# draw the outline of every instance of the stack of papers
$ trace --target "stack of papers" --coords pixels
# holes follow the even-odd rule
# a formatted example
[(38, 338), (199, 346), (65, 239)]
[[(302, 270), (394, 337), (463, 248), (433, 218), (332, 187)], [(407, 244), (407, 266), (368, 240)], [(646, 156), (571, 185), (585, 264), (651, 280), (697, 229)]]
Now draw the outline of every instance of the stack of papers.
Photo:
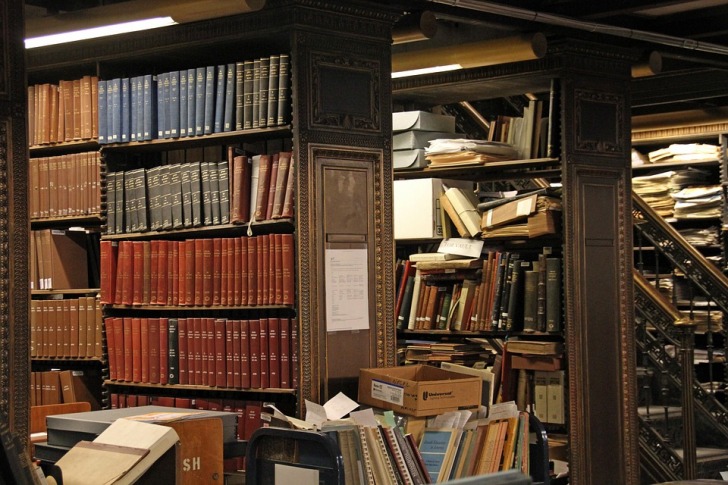
[(675, 201), (674, 210), (674, 217), (680, 219), (709, 218), (716, 218), (721, 216), (722, 196), (722, 189), (718, 184), (711, 186), (701, 186), (685, 188), (671, 195)]
[(459, 139), (437, 139), (429, 141), (429, 146), (425, 150), (426, 158), (433, 166), (437, 165), (470, 164), (481, 164), (491, 161), (509, 160), (518, 158), (518, 152), (514, 146), (505, 143), (481, 140)]
[(674, 201), (670, 196), (670, 180), (675, 172), (671, 171), (661, 172), (661, 173), (644, 176), (633, 177), (632, 182), (633, 191), (642, 197), (648, 205), (650, 205), (661, 217), (668, 217), (672, 216), (674, 207)]
[(694, 143), (692, 144), (672, 144), (667, 147), (650, 152), (648, 156), (650, 163), (672, 162), (683, 161), (705, 161), (718, 160), (720, 151), (720, 147), (707, 144)]

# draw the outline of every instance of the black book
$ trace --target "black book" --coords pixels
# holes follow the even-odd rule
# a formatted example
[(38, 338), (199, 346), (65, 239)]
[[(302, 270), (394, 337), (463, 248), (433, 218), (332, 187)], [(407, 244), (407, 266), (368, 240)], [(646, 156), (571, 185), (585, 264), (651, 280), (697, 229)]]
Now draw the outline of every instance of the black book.
[(235, 66), (235, 99), (234, 104), (235, 108), (234, 121), (235, 119), (234, 128), (236, 130), (242, 130), (244, 122), (244, 79), (245, 73), (244, 66), (244, 62), (237, 62)]
[(229, 172), (229, 161), (223, 160), (217, 164), (219, 196), (220, 216), (220, 224), (228, 224), (230, 221), (230, 190), (229, 183), (230, 179)]
[(544, 247), (541, 254), (539, 254), (539, 271), (537, 291), (537, 323), (540, 331), (546, 331), (546, 272), (547, 274), (546, 265), (546, 258), (550, 255), (552, 251), (550, 247)]
[(499, 254), (495, 283), (493, 307), (491, 318), (493, 329), (499, 329), (500, 313), (500, 303), (502, 296), (502, 290), (505, 276), (507, 271), (507, 267), (509, 256), (509, 252), (503, 252)]
[(179, 384), (179, 359), (178, 318), (168, 318), (168, 351), (167, 355), (168, 359), (167, 365), (168, 379), (168, 384)]
[(202, 225), (208, 226), (213, 224), (212, 213), (212, 202), (210, 190), (211, 190), (210, 177), (210, 162), (201, 162), (200, 167), (201, 176), (202, 214)]
[(514, 269), (516, 265), (520, 265), (520, 255), (515, 253), (510, 255), (506, 269), (506, 273), (504, 277), (504, 282), (502, 286), (500, 305), (500, 326), (505, 327), (507, 323), (509, 304), (511, 294), (511, 290), (513, 274)]
[(115, 188), (117, 172), (109, 172), (106, 177), (106, 205), (107, 217), (106, 234), (115, 234), (116, 230), (116, 193)]
[(159, 230), (168, 230), (172, 228), (171, 194), (170, 167), (171, 166), (165, 165), (161, 167), (160, 174), (160, 185), (159, 189), (160, 193), (160, 208), (161, 222)]
[(161, 166), (157, 166), (148, 170), (148, 200), (150, 219), (150, 229), (156, 231), (160, 229), (162, 220), (161, 209), (160, 178)]
[(285, 54), (281, 54), (279, 60), (279, 66), (278, 70), (279, 74), (278, 96), (277, 103), (277, 125), (282, 125), (286, 123), (288, 119), (290, 96), (289, 86), (290, 72), (289, 55)]
[(170, 186), (171, 208), (172, 228), (178, 229), (183, 227), (182, 196), (181, 173), (180, 175), (181, 168), (180, 164), (174, 164), (169, 166), (170, 174)]
[(124, 175), (123, 183), (124, 195), (123, 199), (124, 203), (124, 210), (127, 216), (125, 223), (124, 232), (136, 232), (138, 223), (136, 208), (135, 185), (133, 171), (127, 171)]
[(219, 225), (221, 222), (220, 199), (219, 170), (219, 163), (211, 162), (208, 165), (209, 178), (210, 182), (210, 203), (212, 214), (212, 225)]
[(183, 227), (193, 227), (192, 219), (193, 215), (192, 210), (192, 202), (190, 176), (190, 164), (182, 164), (180, 168), (180, 178), (182, 197), (182, 207)]
[(268, 110), (268, 97), (269, 75), (270, 57), (264, 57), (260, 59), (259, 83), (258, 108), (258, 127), (263, 128), (267, 126), (268, 116), (267, 114)]
[(190, 194), (191, 200), (192, 222), (193, 227), (198, 227), (202, 225), (204, 220), (202, 200), (201, 171), (201, 162), (192, 162), (189, 167), (190, 181)]
[(134, 182), (136, 205), (137, 231), (140, 232), (145, 232), (149, 230), (148, 218), (147, 187), (147, 180), (146, 171), (144, 168), (140, 168), (135, 171)]
[(414, 274), (410, 274), (407, 278), (403, 291), (403, 295), (399, 313), (397, 317), (397, 329), (405, 329), (407, 326), (413, 296), (414, 282)]
[(546, 257), (546, 330), (549, 332), (559, 332), (562, 328), (561, 322), (562, 322), (561, 308), (562, 294), (561, 269), (561, 258), (555, 257)]
[(269, 62), (268, 90), (267, 99), (267, 121), (266, 126), (271, 127), (277, 125), (277, 103), (278, 95), (279, 73), (280, 56), (271, 54)]
[(524, 303), (523, 298), (524, 278), (524, 273), (531, 264), (526, 261), (520, 261), (513, 268), (508, 310), (506, 321), (506, 330), (511, 331), (518, 331), (523, 330), (523, 315)]
[(254, 61), (250, 60), (248, 61), (244, 61), (243, 86), (243, 124), (242, 129), (249, 129), (253, 128), (253, 101), (254, 79)]
[(538, 331), (537, 312), (538, 263), (539, 262), (533, 262), (533, 268), (524, 272), (524, 293), (523, 326), (525, 331)]
[(253, 60), (252, 94), (252, 107), (251, 128), (259, 128), (259, 100), (260, 78), (260, 66), (261, 62), (260, 59)]

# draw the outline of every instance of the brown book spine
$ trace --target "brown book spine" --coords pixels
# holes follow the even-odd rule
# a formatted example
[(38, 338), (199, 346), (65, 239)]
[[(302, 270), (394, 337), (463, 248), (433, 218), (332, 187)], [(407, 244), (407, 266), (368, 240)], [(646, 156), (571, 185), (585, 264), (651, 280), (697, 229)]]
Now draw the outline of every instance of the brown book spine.
[[(70, 357), (86, 357), (86, 329), (85, 312), (79, 312), (79, 307), (80, 299), (67, 299), (69, 309), (71, 328), (70, 353)], [(83, 318), (81, 318), (81, 313), (83, 313)]]
[(222, 281), (223, 277), (222, 264), (223, 260), (222, 253), (222, 238), (212, 238), (212, 292), (211, 299), (212, 297), (211, 305), (215, 306), (219, 306), (221, 303)]
[(260, 341), (259, 337), (260, 333), (260, 320), (256, 319), (252, 320), (249, 320), (248, 332), (249, 348), (250, 376), (250, 388), (261, 388), (261, 378), (260, 371), (261, 367), (260, 362)]
[(159, 246), (160, 240), (152, 240), (150, 243), (150, 273), (150, 304), (157, 304), (159, 288)]
[(177, 263), (177, 288), (178, 292), (176, 304), (182, 306), (186, 305), (186, 299), (187, 291), (186, 287), (187, 283), (187, 277), (186, 273), (187, 265), (187, 246), (186, 241), (181, 241), (178, 243), (176, 265)]
[(268, 370), (269, 382), (268, 387), (273, 388), (281, 388), (280, 349), (281, 344), (280, 337), (280, 319), (272, 317), (268, 319)]
[(100, 298), (102, 304), (113, 304), (115, 301), (115, 294), (118, 248), (118, 243), (110, 241), (100, 241)]
[(298, 346), (299, 342), (298, 323), (297, 318), (292, 318), (290, 326), (290, 337), (291, 343), (290, 347), (291, 387), (293, 389), (298, 389), (300, 378)]
[[(167, 243), (162, 245), (166, 254), (166, 261), (164, 273), (164, 279), (167, 283), (162, 285), (164, 286), (166, 297), (166, 305), (170, 306), (174, 304), (174, 285), (176, 281), (174, 268), (176, 264), (174, 249), (176, 241), (164, 241)], [(163, 300), (162, 304), (165, 304)]]
[(116, 349), (117, 345), (116, 340), (116, 326), (115, 322), (116, 318), (112, 317), (104, 318), (104, 327), (106, 327), (106, 351), (109, 357), (109, 378), (113, 381), (118, 379), (117, 373), (118, 369), (116, 366)]
[(121, 241), (119, 248), (119, 262), (117, 266), (117, 274), (121, 276), (121, 281), (117, 281), (117, 288), (121, 288), (121, 292), (117, 291), (118, 297), (116, 303), (126, 305), (132, 304), (133, 267), (133, 241)]
[(157, 304), (163, 305), (167, 305), (168, 292), (169, 288), (168, 287), (169, 261), (168, 262), (169, 254), (169, 241), (163, 240), (158, 240), (158, 250), (159, 252), (157, 270), (158, 279), (157, 298)]
[(72, 87), (73, 127), (73, 140), (80, 140), (82, 131), (81, 98), (81, 79), (72, 80)]
[(52, 143), (60, 142), (58, 129), (59, 125), (59, 89), (57, 85), (51, 85), (49, 93), (49, 106), (48, 104), (50, 118), (49, 125), (49, 141)]
[(81, 297), (77, 300), (78, 308), (79, 334), (80, 335), (79, 352), (79, 357), (94, 357), (95, 345), (95, 327), (93, 307), (95, 299), (94, 297)]
[(71, 322), (69, 316), (70, 310), (68, 304), (69, 300), (57, 300), (57, 304), (56, 309), (57, 313), (56, 318), (57, 325), (56, 329), (57, 333), (57, 338), (63, 345), (60, 356), (65, 357), (71, 357), (71, 338), (73, 337), (78, 338), (78, 330)]
[(279, 387), (287, 389), (291, 387), (290, 350), (291, 343), (290, 338), (290, 319), (286, 318), (280, 318), (279, 327), (279, 356), (280, 382)]
[(295, 300), (294, 253), (294, 240), (292, 234), (281, 234), (281, 243), (282, 261), (281, 265), (282, 271), (282, 305), (293, 305)]
[(97, 299), (93, 298), (93, 319), (95, 327), (94, 350), (94, 357), (101, 359), (103, 356), (103, 325), (102, 308)]
[(278, 168), (274, 184), (272, 183), (275, 189), (274, 192), (271, 218), (276, 219), (280, 218), (283, 210), (283, 201), (285, 196), (287, 180), (291, 158), (291, 152), (280, 152), (279, 157)]
[(160, 319), (156, 317), (148, 318), (148, 330), (149, 364), (149, 382), (153, 384), (160, 384)]
[(123, 376), (123, 380), (130, 383), (133, 379), (133, 342), (132, 317), (122, 317), (122, 338), (124, 343), (123, 350), (124, 350), (123, 357), (123, 367), (124, 371)]
[(91, 139), (98, 139), (98, 76), (91, 76)]
[(159, 340), (159, 383), (164, 385), (168, 383), (169, 374), (168, 369), (169, 342), (168, 337), (168, 330), (169, 326), (168, 318), (162, 316), (159, 320), (158, 338)]
[(194, 306), (200, 306), (203, 304), (204, 280), (204, 239), (194, 239), (194, 267), (195, 271), (194, 284)]
[(269, 181), (268, 185), (267, 204), (265, 215), (265, 220), (269, 220), (272, 219), (273, 210), (277, 180), (277, 176), (279, 168), (279, 162), (280, 154), (276, 153), (271, 156), (271, 161)]
[(151, 299), (152, 277), (152, 241), (142, 241), (142, 272), (143, 276), (142, 287), (141, 303), (148, 306), (153, 300)]
[[(193, 318), (191, 346), (188, 344), (188, 360), (192, 360), (194, 363), (194, 379), (191, 379), (192, 375), (188, 374), (189, 379), (190, 377), (190, 384), (198, 385), (202, 385), (202, 318), (197, 317)], [(188, 327), (188, 341), (189, 343), (189, 325)], [(190, 349), (192, 352), (192, 356), (189, 355)]]
[(132, 381), (137, 383), (142, 382), (142, 363), (141, 328), (141, 318), (137, 317), (131, 317), (131, 339), (132, 373)]
[(224, 306), (228, 306), (228, 279), (230, 268), (228, 265), (228, 256), (229, 250), (228, 245), (231, 240), (230, 238), (222, 238), (220, 246), (220, 288), (219, 305)]
[(80, 100), (81, 138), (85, 140), (92, 138), (93, 129), (92, 126), (92, 108), (91, 89), (92, 83), (90, 74), (82, 77), (81, 82)]
[[(249, 189), (250, 183), (250, 173), (248, 167), (247, 157), (243, 155), (238, 155), (233, 157), (231, 165), (233, 174), (232, 179), (231, 223), (238, 223), (247, 222), (249, 218), (250, 208), (249, 209), (250, 199)], [(248, 187), (247, 204), (244, 197), (246, 178)], [(244, 211), (247, 205), (247, 212)]]
[(236, 275), (235, 268), (236, 270), (235, 261), (235, 246), (237, 238), (226, 238), (227, 246), (225, 259), (227, 268), (226, 269), (226, 304), (231, 307), (234, 303), (234, 296), (235, 294), (234, 290)]
[[(234, 360), (235, 348), (238, 344), (233, 340), (234, 326), (234, 321), (227, 318), (224, 322), (224, 358), (225, 380), (224, 388), (234, 388)], [(239, 337), (239, 331), (238, 333), (238, 339)]]
[(259, 237), (258, 244), (258, 273), (260, 278), (257, 283), (258, 285), (258, 296), (257, 301), (258, 305), (268, 305), (268, 294), (270, 273), (269, 262), (270, 235), (263, 235)]
[(196, 267), (195, 240), (190, 239), (184, 242), (185, 248), (185, 262), (186, 266), (185, 273), (185, 306), (193, 306), (195, 303), (195, 295), (199, 289), (196, 285)]
[(59, 158), (54, 156), (55, 157), (48, 157), (49, 193), (49, 217), (57, 217), (59, 214), (58, 207), (59, 201), (58, 203), (59, 192), (58, 187), (59, 183), (58, 179), (59, 173), (58, 166)]
[(189, 378), (189, 346), (188, 344), (190, 319), (186, 318), (178, 318), (178, 347), (179, 369), (179, 384), (186, 385), (190, 383)]
[(214, 243), (212, 238), (203, 238), (202, 259), (202, 304), (205, 306), (211, 306), (213, 303), (213, 284), (214, 262)]
[(70, 403), (77, 402), (77, 400), (72, 372), (69, 370), (63, 370), (58, 373), (59, 383), (62, 397), (61, 402), (64, 403)]
[(144, 256), (143, 251), (144, 241), (132, 241), (133, 250), (132, 251), (133, 259), (132, 263), (133, 269), (132, 276), (132, 305), (141, 305), (143, 301), (144, 268)]
[(276, 234), (271, 234), (268, 238), (268, 274), (267, 297), (264, 302), (268, 305), (275, 305), (276, 287), (276, 238)]
[(215, 386), (215, 357), (214, 352), (214, 319), (207, 317), (202, 319), (201, 333), (202, 345), (201, 349), (202, 361), (202, 385), (211, 386)]
[(255, 306), (257, 302), (257, 280), (258, 276), (257, 251), (257, 245), (258, 237), (249, 237), (247, 240), (247, 287), (245, 293), (247, 293), (247, 306)]
[(214, 379), (211, 383), (218, 387), (226, 387), (227, 378), (226, 375), (226, 319), (218, 318), (213, 320), (214, 338)]
[(264, 220), (267, 213), (267, 200), (269, 189), (272, 160), (269, 155), (261, 155), (260, 158), (258, 183), (256, 189), (256, 204), (254, 216), (254, 221), (259, 221)]
[(291, 154), (291, 158), (286, 183), (286, 188), (283, 201), (283, 205), (281, 213), (281, 218), (292, 218), (294, 215), (294, 207), (295, 175), (295, 167), (294, 154)]
[(260, 350), (259, 358), (260, 374), (260, 388), (268, 388), (270, 384), (269, 365), (269, 318), (261, 318), (260, 321), (258, 339)]
[(170, 256), (168, 260), (170, 262), (170, 266), (168, 266), (168, 273), (171, 278), (168, 285), (171, 289), (168, 299), (168, 304), (175, 305), (179, 305), (179, 255), (180, 241), (169, 241), (170, 251)]
[(228, 387), (239, 389), (241, 386), (241, 357), (240, 353), (241, 343), (241, 321), (237, 319), (233, 320), (229, 320), (228, 324), (231, 330), (229, 342), (229, 347), (227, 347), (228, 356), (228, 374), (231, 374), (232, 381), (228, 383)]
[(73, 82), (71, 81), (62, 80), (60, 83), (60, 87), (62, 99), (64, 123), (64, 132), (63, 137), (64, 141), (68, 142), (74, 140), (73, 99)]
[(140, 382), (145, 383), (150, 383), (150, 355), (149, 342), (150, 344), (149, 335), (149, 318), (145, 317), (140, 318), (140, 374)]
[(250, 340), (249, 336), (250, 332), (250, 320), (242, 320), (240, 323), (240, 351), (239, 349), (240, 357), (240, 387), (246, 389), (251, 387), (251, 373), (250, 350)]

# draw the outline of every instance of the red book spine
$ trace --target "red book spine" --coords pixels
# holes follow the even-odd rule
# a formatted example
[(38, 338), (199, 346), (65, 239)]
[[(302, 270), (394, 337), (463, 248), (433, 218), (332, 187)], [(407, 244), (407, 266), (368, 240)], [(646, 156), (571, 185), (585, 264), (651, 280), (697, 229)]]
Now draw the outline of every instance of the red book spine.
[(291, 388), (290, 381), (291, 374), (290, 369), (290, 320), (287, 318), (280, 318), (279, 337), (279, 357), (280, 379), (280, 388)]
[(260, 339), (259, 341), (260, 324), (260, 320), (250, 320), (249, 323), (248, 333), (249, 345), (250, 377), (250, 388), (261, 388), (260, 365)]
[(282, 234), (274, 234), (274, 262), (273, 266), (275, 269), (274, 297), (272, 303), (278, 305), (283, 305), (283, 261)]
[(131, 305), (133, 301), (133, 241), (120, 241), (120, 248), (121, 258), (120, 270), (122, 274), (122, 285), (121, 304), (127, 305)]
[(104, 326), (106, 331), (107, 349), (109, 373), (109, 380), (117, 380), (117, 372), (115, 355), (116, 349), (114, 326), (114, 318), (109, 317), (104, 319)]
[(295, 296), (294, 265), (294, 242), (292, 234), (281, 234), (282, 258), (282, 289), (283, 305), (293, 305)]
[(239, 273), (239, 277), (237, 278), (240, 282), (240, 300), (239, 304), (243, 306), (248, 305), (248, 289), (249, 285), (248, 266), (248, 255), (250, 238), (241, 235), (240, 240), (241, 249), (240, 250)]
[(179, 253), (180, 241), (170, 241), (169, 245), (171, 250), (171, 263), (168, 267), (168, 272), (171, 276), (171, 302), (169, 297), (168, 300), (172, 305), (179, 305)]
[(247, 256), (247, 283), (248, 281), (247, 290), (247, 305), (252, 306), (256, 305), (257, 299), (257, 287), (256, 285), (258, 273), (257, 256), (257, 243), (258, 237), (249, 237), (247, 240), (248, 245)]
[(204, 243), (204, 239), (196, 239), (194, 242), (194, 266), (195, 270), (194, 285), (194, 306), (201, 306), (203, 303), (203, 288), (204, 272), (203, 268), (204, 264), (203, 250)]
[(214, 246), (213, 239), (209, 238), (206, 238), (202, 240), (203, 242), (203, 248), (202, 255), (203, 259), (202, 264), (203, 277), (202, 286), (202, 304), (205, 306), (211, 306), (213, 302), (213, 275), (214, 269), (213, 258)]
[(218, 387), (226, 387), (226, 341), (225, 337), (226, 331), (225, 327), (226, 323), (225, 319), (215, 319), (213, 324), (214, 328), (214, 344), (215, 366), (214, 364), (215, 374), (214, 385)]
[(178, 248), (177, 270), (178, 276), (178, 305), (182, 306), (186, 305), (186, 298), (187, 292), (186, 288), (187, 280), (186, 272), (187, 264), (187, 248), (186, 241), (180, 241)]
[(213, 238), (212, 241), (213, 245), (212, 252), (212, 305), (217, 306), (221, 305), (221, 294), (222, 272), (222, 238)]
[(167, 305), (168, 275), (169, 271), (167, 270), (168, 266), (168, 241), (164, 240), (159, 240), (158, 242), (159, 254), (157, 270), (158, 275), (158, 279), (157, 304), (163, 305)]
[(124, 339), (123, 318), (118, 317), (113, 319), (114, 335), (115, 345), (116, 349), (115, 353), (116, 369), (116, 379), (120, 381), (124, 381), (124, 346), (125, 344)]
[(151, 274), (150, 297), (150, 304), (157, 304), (158, 298), (157, 299), (159, 284), (159, 240), (150, 240), (151, 252), (151, 259), (150, 264)]
[(233, 329), (234, 325), (233, 320), (225, 320), (225, 352), (224, 356), (225, 360), (225, 387), (230, 388), (234, 388), (234, 365), (233, 360), (235, 343), (233, 339)]
[(117, 242), (107, 241), (100, 241), (100, 302), (103, 304), (113, 304), (115, 296), (116, 274), (116, 270), (118, 247)]
[(206, 327), (205, 352), (207, 359), (207, 371), (204, 380), (204, 385), (211, 386), (215, 386), (216, 382), (215, 369), (215, 329), (214, 318), (208, 318), (210, 317), (204, 319), (205, 329)]
[(185, 385), (189, 383), (188, 373), (189, 369), (188, 358), (189, 354), (188, 349), (188, 324), (189, 320), (186, 318), (178, 318), (178, 346), (179, 368), (179, 384)]
[(132, 334), (131, 345), (132, 367), (132, 382), (142, 382), (142, 364), (141, 341), (141, 319), (137, 317), (131, 317), (131, 330)]
[(240, 355), (240, 387), (246, 389), (251, 387), (250, 362), (250, 342), (249, 338), (250, 322), (249, 320), (242, 320), (240, 323), (240, 341), (239, 339), (240, 349), (239, 351)]
[(251, 438), (253, 432), (261, 426), (261, 413), (262, 407), (261, 403), (257, 402), (247, 402), (246, 407), (245, 439), (248, 440)]
[(269, 235), (268, 254), (268, 287), (266, 304), (271, 305), (275, 305), (276, 279), (276, 241), (275, 234)]
[(260, 321), (259, 333), (258, 338), (260, 350), (259, 360), (260, 368), (260, 388), (268, 388), (270, 383), (269, 376), (269, 341), (268, 336), (269, 322), (269, 318), (262, 318)]
[(200, 365), (200, 380), (198, 385), (208, 385), (207, 378), (208, 366), (207, 343), (207, 318), (200, 318), (199, 335), (198, 343), (199, 347)]
[(230, 303), (230, 296), (228, 300), (229, 304), (236, 306), (240, 306), (241, 302), (242, 282), (243, 275), (242, 274), (242, 261), (241, 257), (242, 243), (242, 239), (239, 237), (233, 239), (233, 262), (232, 266), (233, 270), (230, 273), (233, 280), (232, 289), (232, 303)]
[(196, 265), (195, 244), (195, 240), (191, 239), (184, 242), (185, 248), (185, 262), (186, 266), (185, 275), (185, 306), (193, 306), (195, 303), (195, 295), (197, 292), (195, 277)]
[(166, 282), (165, 292), (166, 296), (166, 305), (170, 306), (174, 304), (174, 284), (176, 280), (174, 269), (176, 262), (174, 255), (174, 246), (176, 241), (166, 241), (166, 264), (164, 273)]
[(268, 387), (275, 388), (281, 387), (280, 382), (280, 364), (279, 357), (280, 353), (279, 318), (268, 318), (268, 369), (269, 383)]
[(235, 251), (235, 243), (238, 238), (227, 238), (227, 246), (226, 259), (227, 267), (226, 276), (227, 274), (226, 295), (227, 305), (232, 306), (234, 302), (235, 266), (235, 259), (234, 255)]
[(300, 375), (298, 359), (298, 325), (297, 318), (291, 319), (290, 330), (291, 345), (290, 350), (291, 378), (291, 389), (299, 389), (299, 375)]
[(168, 370), (168, 353), (169, 349), (168, 334), (168, 318), (159, 318), (159, 346), (160, 350), (159, 355), (159, 380), (160, 384), (167, 384), (169, 375)]
[(292, 218), (294, 215), (294, 193), (296, 180), (295, 175), (296, 167), (294, 155), (292, 153), (291, 157), (287, 179), (281, 215), (282, 218)]
[(149, 327), (148, 331), (149, 345), (149, 382), (153, 384), (158, 384), (160, 379), (159, 373), (160, 349), (160, 337), (159, 339), (160, 323), (159, 318), (149, 318)]
[(126, 395), (126, 402), (125, 406), (128, 407), (134, 407), (138, 406), (138, 396), (133, 394), (128, 394), (130, 395)]
[(256, 238), (256, 263), (257, 267), (255, 284), (256, 288), (256, 297), (255, 301), (257, 305), (264, 305), (264, 287), (267, 294), (267, 247), (268, 235), (262, 235), (257, 237)]
[(232, 356), (232, 362), (231, 366), (232, 370), (232, 384), (228, 384), (228, 387), (236, 388), (237, 389), (241, 388), (241, 369), (240, 350), (241, 328), (241, 320), (230, 320), (230, 326), (232, 330), (230, 341), (230, 348), (228, 357)]
[(220, 287), (219, 304), (223, 306), (228, 306), (228, 276), (231, 268), (228, 265), (228, 260), (229, 244), (230, 238), (221, 238), (220, 261), (221, 259), (220, 268)]
[(140, 326), (141, 328), (141, 339), (140, 344), (141, 352), (141, 382), (146, 383), (150, 383), (149, 374), (149, 318), (141, 318)]
[(137, 305), (142, 304), (144, 275), (143, 270), (143, 241), (132, 241), (132, 249), (133, 259), (132, 264), (133, 268), (132, 277), (132, 304)]
[(128, 317), (124, 317), (122, 321), (122, 329), (124, 345), (124, 356), (123, 360), (124, 376), (124, 380), (130, 383), (133, 379), (133, 367), (132, 354), (133, 350), (132, 322), (132, 318)]
[(143, 265), (142, 304), (147, 305), (152, 301), (151, 296), (152, 275), (151, 256), (151, 241), (142, 241)]
[(188, 365), (190, 366), (188, 370), (188, 379), (190, 384), (198, 385), (202, 385), (202, 368), (201, 345), (201, 318), (197, 317), (191, 319), (192, 321), (192, 337), (190, 340), (190, 328), (188, 319)]

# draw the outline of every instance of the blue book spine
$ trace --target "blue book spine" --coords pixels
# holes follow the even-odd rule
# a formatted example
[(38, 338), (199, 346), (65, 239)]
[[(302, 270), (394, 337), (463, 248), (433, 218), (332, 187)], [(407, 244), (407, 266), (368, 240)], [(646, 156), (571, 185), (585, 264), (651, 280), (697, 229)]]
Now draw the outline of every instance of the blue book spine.
[(135, 107), (137, 115), (137, 122), (135, 126), (136, 132), (136, 140), (141, 142), (144, 138), (144, 76), (137, 76), (135, 79), (137, 96), (135, 101), (136, 105)]
[(113, 143), (113, 87), (113, 80), (108, 80), (106, 88), (106, 143)]
[(158, 124), (157, 125), (157, 139), (163, 139), (165, 135), (165, 124), (166, 126), (164, 101), (165, 99), (164, 90), (165, 78), (167, 73), (162, 73), (157, 76), (156, 95), (156, 107)]
[(128, 78), (122, 78), (120, 82), (121, 84), (121, 121), (120, 142), (129, 142), (131, 138), (130, 137), (130, 83)]
[(144, 133), (143, 140), (149, 140), (155, 138), (157, 131), (157, 80), (153, 75), (149, 74), (144, 76), (143, 92), (144, 100)]
[(214, 111), (214, 117), (213, 132), (218, 133), (223, 131), (225, 100), (225, 84), (227, 75), (226, 74), (226, 65), (221, 65), (217, 66), (216, 71), (215, 106)]
[(235, 97), (236, 75), (236, 63), (228, 63), (227, 68), (225, 82), (225, 102), (223, 122), (223, 131), (228, 132), (233, 130), (235, 125)]
[(213, 133), (215, 98), (215, 73), (216, 71), (215, 66), (207, 66), (205, 73), (204, 87), (205, 91), (204, 96), (203, 121), (203, 134), (209, 134)]
[(205, 89), (206, 85), (205, 81), (206, 67), (196, 68), (195, 87), (196, 102), (195, 105), (195, 135), (204, 135), (205, 96)]
[(188, 89), (187, 76), (187, 70), (181, 70), (179, 73), (179, 115), (178, 119), (179, 127), (179, 137), (187, 137), (187, 118), (188, 108), (187, 93)]
[(112, 80), (112, 142), (117, 143), (121, 141), (121, 78), (116, 78)]
[(137, 77), (131, 77), (129, 84), (130, 89), (129, 102), (129, 110), (130, 114), (129, 116), (130, 122), (129, 137), (129, 141), (137, 141), (137, 131), (138, 117), (137, 102), (139, 94), (137, 90)]
[(162, 103), (163, 114), (164, 118), (164, 138), (171, 138), (171, 72), (163, 73), (163, 88), (162, 92), (164, 96)]
[(106, 144), (107, 142), (106, 138), (107, 134), (107, 121), (106, 117), (107, 105), (106, 107), (107, 99), (106, 91), (107, 85), (107, 81), (103, 80), (98, 80), (98, 89), (97, 93), (98, 99), (98, 140), (99, 144)]
[(195, 136), (195, 119), (196, 97), (196, 69), (192, 68), (187, 70), (187, 121), (186, 119), (187, 127), (187, 136)]
[(178, 138), (180, 135), (180, 119), (179, 76), (179, 71), (173, 71), (169, 73), (169, 110), (170, 118), (169, 122), (170, 128), (170, 138)]

